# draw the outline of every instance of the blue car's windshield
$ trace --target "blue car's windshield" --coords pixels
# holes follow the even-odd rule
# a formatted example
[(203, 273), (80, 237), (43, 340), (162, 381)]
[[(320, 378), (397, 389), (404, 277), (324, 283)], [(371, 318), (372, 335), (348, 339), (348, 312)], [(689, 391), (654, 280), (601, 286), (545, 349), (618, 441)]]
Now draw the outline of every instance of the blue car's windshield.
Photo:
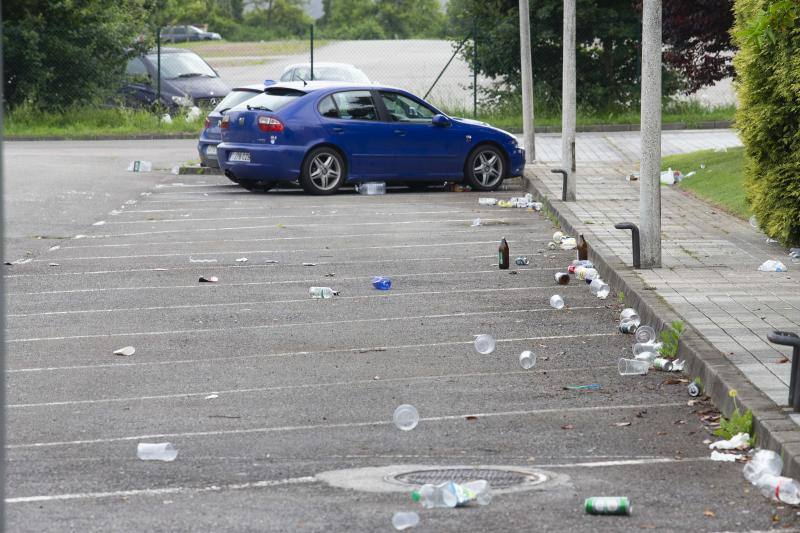
[[(212, 77), (216, 79), (217, 75), (205, 61), (197, 55), (191, 52), (185, 53), (161, 53), (161, 67), (162, 77), (166, 79), (171, 79), (197, 77)], [(155, 66), (158, 62), (158, 58), (156, 54), (150, 54), (146, 57)]]

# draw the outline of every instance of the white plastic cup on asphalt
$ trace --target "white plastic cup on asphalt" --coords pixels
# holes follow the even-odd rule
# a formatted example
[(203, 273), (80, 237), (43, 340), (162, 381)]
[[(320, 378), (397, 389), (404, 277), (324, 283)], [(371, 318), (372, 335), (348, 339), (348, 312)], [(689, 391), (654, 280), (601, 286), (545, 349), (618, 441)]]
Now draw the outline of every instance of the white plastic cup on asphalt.
[(519, 362), (521, 367), (526, 370), (530, 369), (535, 365), (537, 360), (536, 355), (532, 351), (526, 350), (521, 353), (519, 357)]
[(141, 460), (155, 460), (167, 462), (174, 461), (178, 454), (178, 451), (174, 448), (172, 444), (168, 442), (162, 443), (139, 443), (137, 447), (137, 457)]
[(644, 325), (637, 328), (635, 335), (635, 339), (637, 343), (645, 344), (654, 342), (656, 338), (656, 333), (653, 327), (648, 325)]
[(618, 370), (620, 375), (646, 375), (650, 367), (650, 362), (641, 360), (621, 358), (618, 363)]
[(658, 355), (656, 352), (645, 351), (639, 353), (634, 356), (634, 359), (640, 361), (646, 361), (651, 364), (656, 359)]
[(403, 431), (409, 431), (414, 429), (418, 425), (419, 419), (419, 415), (417, 410), (414, 406), (407, 404), (403, 404), (396, 408), (393, 415), (393, 422), (397, 428)]
[(660, 353), (661, 348), (663, 347), (663, 343), (660, 342), (656, 343), (637, 343), (633, 345), (632, 350), (633, 355), (635, 356), (641, 353), (647, 352)]
[(490, 335), (486, 334), (483, 334), (475, 336), (474, 346), (477, 352), (484, 355), (490, 354), (494, 351), (496, 346), (496, 342), (494, 338)]
[(620, 316), (620, 322), (626, 321), (633, 322), (638, 326), (640, 324), (641, 320), (636, 309), (630, 308), (626, 308), (621, 311)]
[(397, 512), (393, 514), (392, 523), (393, 527), (397, 530), (403, 530), (415, 527), (419, 524), (419, 515), (415, 512)]
[(553, 295), (550, 299), (550, 306), (554, 308), (559, 310), (563, 308), (565, 304), (564, 300), (561, 296), (556, 294), (557, 295)]

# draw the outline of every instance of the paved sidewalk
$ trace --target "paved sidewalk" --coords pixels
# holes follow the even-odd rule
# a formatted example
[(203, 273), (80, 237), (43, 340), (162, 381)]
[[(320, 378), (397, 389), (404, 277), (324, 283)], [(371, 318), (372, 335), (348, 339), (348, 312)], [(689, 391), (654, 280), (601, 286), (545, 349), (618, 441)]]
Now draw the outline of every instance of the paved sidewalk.
[[(800, 332), (800, 265), (792, 264), (784, 248), (766, 242), (765, 237), (745, 222), (730, 216), (673, 187), (662, 187), (662, 234), (663, 268), (636, 271), (641, 280), (735, 365), (763, 392), (779, 406), (787, 405), (791, 350), (768, 343), (766, 334), (775, 329)], [(625, 176), (637, 167), (630, 162), (619, 160), (578, 165), (577, 203), (562, 203), (579, 222), (577, 229), (591, 234), (628, 266), (632, 266), (630, 232), (614, 229), (614, 224), (623, 221), (639, 222), (639, 184), (625, 180)], [(529, 179), (537, 180), (545, 190), (538, 191), (551, 198), (560, 198), (561, 176), (550, 172), (558, 163), (530, 165), (527, 172)], [(756, 269), (766, 259), (779, 259), (790, 268), (788, 273), (761, 273)]]

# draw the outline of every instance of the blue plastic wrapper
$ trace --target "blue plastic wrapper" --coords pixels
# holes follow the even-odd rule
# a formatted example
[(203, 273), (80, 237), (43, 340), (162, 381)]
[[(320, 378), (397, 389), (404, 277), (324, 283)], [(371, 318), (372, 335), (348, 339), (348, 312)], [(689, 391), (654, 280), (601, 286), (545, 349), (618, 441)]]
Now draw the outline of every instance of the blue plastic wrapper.
[(382, 290), (390, 290), (392, 283), (390, 279), (386, 277), (381, 276), (377, 276), (373, 278), (372, 283), (375, 289)]

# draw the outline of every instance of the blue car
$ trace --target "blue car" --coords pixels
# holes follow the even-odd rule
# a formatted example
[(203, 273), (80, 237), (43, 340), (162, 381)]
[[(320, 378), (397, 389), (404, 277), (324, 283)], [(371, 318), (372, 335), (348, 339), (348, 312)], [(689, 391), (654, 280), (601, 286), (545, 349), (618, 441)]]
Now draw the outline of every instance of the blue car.
[(230, 91), (226, 97), (220, 101), (206, 117), (203, 131), (201, 133), (198, 144), (198, 151), (202, 166), (217, 168), (219, 167), (217, 159), (217, 146), (221, 141), (221, 137), (219, 124), (225, 112), (239, 104), (240, 104), (264, 92), (265, 84), (256, 84), (235, 88)]
[(216, 147), (219, 164), (229, 178), (250, 190), (268, 190), (278, 183), (298, 181), (306, 192), (317, 195), (333, 194), (344, 184), (375, 181), (421, 184), (447, 180), (462, 181), (478, 191), (496, 190), (506, 177), (522, 175), (526, 155), (513, 135), (479, 122), (448, 117), (421, 99), (403, 90), (383, 86), (318, 82), (287, 82), (270, 86), (261, 94), (227, 112), (220, 123), (223, 142)]

